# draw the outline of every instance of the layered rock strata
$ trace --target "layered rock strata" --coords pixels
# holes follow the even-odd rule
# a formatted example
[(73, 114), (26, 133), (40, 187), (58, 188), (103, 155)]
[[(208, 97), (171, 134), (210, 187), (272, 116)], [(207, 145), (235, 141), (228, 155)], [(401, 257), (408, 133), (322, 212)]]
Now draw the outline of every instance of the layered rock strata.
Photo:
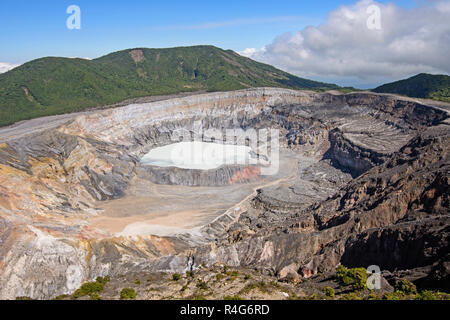
[[(0, 298), (23, 296), (46, 298), (73, 291), (83, 282), (96, 277), (143, 271), (185, 271), (188, 256), (195, 256), (196, 265), (222, 263), (253, 267), (275, 275), (289, 265), (306, 277), (318, 272), (335, 268), (337, 264), (355, 265), (378, 264), (386, 270), (428, 268), (425, 284), (447, 279), (449, 215), (448, 196), (449, 150), (448, 104), (438, 106), (399, 97), (366, 93), (340, 94), (261, 88), (233, 92), (205, 94), (144, 104), (137, 104), (70, 117), (50, 129), (36, 128), (11, 140), (11, 131), (0, 147)], [(196, 134), (199, 122), (202, 128), (279, 129), (281, 148), (293, 153), (297, 166), (290, 173), (271, 181), (217, 215), (201, 227), (168, 236), (140, 235), (122, 236), (90, 222), (104, 214), (103, 203), (132, 196), (130, 186), (136, 179), (150, 180), (148, 169), (140, 164), (140, 158), (151, 149), (172, 143), (172, 133), (180, 129)], [(162, 169), (150, 169), (160, 184), (170, 184), (175, 181), (188, 181), (185, 185), (203, 184), (217, 186), (235, 176), (236, 170), (228, 166), (220, 175), (203, 172), (194, 179), (191, 172), (165, 174)], [(238, 183), (249, 182), (245, 175), (238, 175)], [(149, 195), (159, 197), (155, 190), (149, 190)]]

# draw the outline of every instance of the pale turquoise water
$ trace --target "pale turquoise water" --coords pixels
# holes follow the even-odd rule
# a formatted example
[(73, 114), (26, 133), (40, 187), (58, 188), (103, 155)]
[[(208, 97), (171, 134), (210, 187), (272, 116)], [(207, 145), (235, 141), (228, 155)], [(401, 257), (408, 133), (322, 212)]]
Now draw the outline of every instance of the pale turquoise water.
[(251, 148), (247, 146), (233, 145), (228, 145), (195, 141), (196, 142), (182, 142), (176, 143), (162, 147), (155, 148), (141, 158), (141, 163), (145, 165), (150, 165), (164, 167), (176, 167), (186, 169), (192, 169), (207, 170), (214, 169), (227, 164), (229, 165), (234, 164), (243, 165), (255, 163), (255, 161), (251, 156)]

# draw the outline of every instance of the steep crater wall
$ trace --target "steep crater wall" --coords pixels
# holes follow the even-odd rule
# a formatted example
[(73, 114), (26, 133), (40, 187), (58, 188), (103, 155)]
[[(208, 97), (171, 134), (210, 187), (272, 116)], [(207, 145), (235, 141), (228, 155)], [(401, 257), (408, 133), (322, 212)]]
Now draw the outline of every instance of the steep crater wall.
[[(194, 131), (195, 124), (200, 122), (204, 130), (211, 128), (276, 128), (280, 130), (280, 144), (318, 162), (325, 154), (356, 177), (380, 163), (399, 150), (415, 135), (426, 127), (438, 123), (448, 117), (445, 111), (415, 102), (394, 97), (362, 93), (342, 95), (262, 88), (233, 92), (208, 94), (139, 105), (133, 105), (80, 116), (58, 128), (10, 141), (0, 146), (0, 237), (2, 244), (0, 251), (0, 297), (29, 296), (35, 298), (49, 298), (75, 289), (84, 281), (109, 274), (122, 274), (131, 270), (153, 270), (172, 271), (186, 269), (186, 255), (215, 237), (220, 240), (215, 250), (208, 245), (198, 250), (199, 261), (214, 263), (219, 261), (260, 266), (275, 271), (294, 261), (304, 264), (311, 262), (309, 269), (315, 272), (320, 259), (332, 265), (330, 256), (319, 254), (331, 239), (345, 239), (350, 229), (335, 217), (308, 216), (303, 229), (310, 231), (297, 235), (279, 221), (289, 221), (288, 217), (277, 217), (276, 214), (290, 213), (290, 204), (277, 211), (277, 203), (261, 207), (272, 210), (274, 224), (265, 230), (269, 235), (275, 230), (288, 230), (287, 234), (277, 237), (275, 233), (268, 239), (255, 237), (248, 241), (225, 246), (221, 241), (229, 242), (227, 232), (239, 217), (230, 212), (211, 222), (209, 236), (182, 235), (171, 237), (113, 237), (100, 229), (92, 228), (89, 223), (91, 218), (99, 215), (98, 202), (121, 198), (126, 194), (131, 181), (137, 177), (151, 179), (164, 184), (218, 184), (227, 182), (244, 168), (228, 167), (209, 175), (193, 171), (168, 171), (164, 168), (146, 168), (139, 163), (140, 158), (151, 149), (172, 143), (172, 133), (178, 129)], [(338, 261), (345, 245), (340, 242), (328, 250), (336, 250), (335, 260)], [(327, 224), (333, 222), (341, 227), (320, 232)], [(296, 216), (290, 220), (297, 231), (302, 223)], [(330, 205), (332, 214), (345, 216), (345, 212)], [(232, 242), (240, 238), (239, 229), (236, 225)], [(289, 252), (298, 252), (295, 257)], [(245, 175), (240, 176), (245, 183)]]

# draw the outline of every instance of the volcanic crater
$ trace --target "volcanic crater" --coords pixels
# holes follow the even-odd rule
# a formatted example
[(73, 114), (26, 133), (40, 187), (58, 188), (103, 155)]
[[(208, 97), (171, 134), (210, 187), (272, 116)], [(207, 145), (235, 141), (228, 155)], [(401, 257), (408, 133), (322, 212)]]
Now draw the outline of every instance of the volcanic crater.
[[(331, 92), (322, 93), (270, 88), (258, 88), (229, 92), (200, 94), (166, 100), (28, 121), (12, 127), (0, 129), (0, 228), (0, 265), (1, 275), (0, 298), (28, 297), (47, 298), (74, 291), (85, 281), (101, 276), (143, 271), (179, 272), (188, 270), (186, 258), (195, 255), (196, 267), (220, 263), (256, 268), (275, 275), (289, 266), (304, 276), (334, 268), (342, 259), (350, 265), (362, 256), (360, 248), (368, 246), (378, 237), (389, 237), (388, 229), (402, 234), (428, 222), (428, 235), (448, 242), (448, 166), (449, 104), (436, 104), (396, 96), (361, 92), (346, 94)], [(195, 136), (199, 123), (203, 130), (261, 130), (272, 128), (279, 131), (279, 163), (272, 175), (260, 174), (268, 164), (233, 163), (194, 167), (167, 163), (168, 156), (143, 161), (151, 152), (174, 144), (173, 134), (181, 130)], [(442, 249), (405, 266), (431, 266), (445, 259), (446, 249)], [(270, 160), (274, 150), (269, 148), (267, 154), (244, 145), (240, 145), (247, 156)], [(394, 264), (387, 258), (374, 255), (366, 263), (385, 265), (390, 269)], [(414, 170), (401, 166), (410, 160), (418, 169), (428, 166), (427, 174), (416, 178)], [(199, 143), (215, 143), (207, 135), (197, 139)], [(407, 248), (396, 248), (399, 259), (407, 254)], [(443, 220), (447, 229), (444, 233), (438, 226)], [(415, 190), (408, 189), (408, 183), (415, 182)], [(419, 210), (427, 219), (419, 220)]]

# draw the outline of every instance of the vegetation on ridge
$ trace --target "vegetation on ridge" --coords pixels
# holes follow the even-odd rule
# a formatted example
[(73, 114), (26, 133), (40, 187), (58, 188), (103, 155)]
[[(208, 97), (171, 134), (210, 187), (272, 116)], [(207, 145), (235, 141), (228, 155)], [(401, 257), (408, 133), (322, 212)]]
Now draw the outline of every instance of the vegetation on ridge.
[[(365, 268), (346, 268), (342, 266), (338, 267), (335, 272), (320, 273), (308, 278), (303, 278), (299, 281), (282, 280), (272, 276), (263, 274), (257, 270), (224, 267), (218, 265), (208, 268), (203, 268), (191, 276), (175, 273), (169, 276), (166, 272), (131, 274), (110, 279), (109, 277), (99, 278), (94, 282), (83, 284), (80, 289), (76, 290), (79, 294), (57, 296), (54, 300), (71, 300), (75, 295), (79, 298), (108, 300), (113, 299), (131, 300), (135, 299), (162, 300), (168, 299), (201, 300), (252, 300), (256, 299), (325, 300), (450, 300), (449, 294), (424, 288), (420, 290), (411, 282), (405, 279), (391, 278), (388, 285), (386, 278), (381, 290), (369, 290), (366, 286), (367, 272)], [(147, 282), (136, 283), (136, 278), (146, 278)], [(17, 299), (27, 300), (27, 297), (18, 297)], [(217, 274), (223, 276), (218, 278)]]
[(94, 282), (89, 282), (85, 283), (78, 289), (73, 293), (72, 297), (73, 299), (77, 299), (83, 297), (88, 296), (93, 300), (101, 300), (100, 291), (101, 293), (104, 289), (105, 285), (110, 281), (110, 277), (97, 277), (96, 281)]
[(450, 102), (450, 76), (444, 75), (434, 75), (422, 73), (407, 79), (385, 84), (374, 89), (373, 91), (379, 93), (390, 93), (403, 95), (411, 97), (426, 98), (443, 101)]
[(163, 49), (132, 49), (116, 52), (93, 60), (50, 57), (38, 59), (24, 64), (10, 71), (0, 75), (0, 127), (19, 121), (43, 116), (80, 111), (88, 108), (116, 103), (130, 98), (200, 91), (228, 91), (253, 87), (281, 87), (285, 88), (323, 90), (328, 89), (338, 89), (338, 86), (299, 78), (268, 65), (251, 60), (230, 50), (226, 51), (212, 46), (197, 46)]

